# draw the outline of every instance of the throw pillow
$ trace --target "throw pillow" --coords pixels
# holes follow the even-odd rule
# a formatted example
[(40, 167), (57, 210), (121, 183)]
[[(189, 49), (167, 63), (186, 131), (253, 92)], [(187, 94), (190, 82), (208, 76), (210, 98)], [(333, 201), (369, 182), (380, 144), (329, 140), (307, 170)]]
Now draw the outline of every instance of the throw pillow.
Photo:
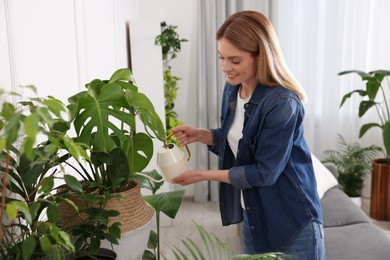
[(337, 180), (334, 176), (321, 162), (317, 157), (312, 154), (311, 154), (314, 170), (317, 183), (317, 191), (320, 199), (322, 198), (326, 191), (333, 187), (338, 185), (338, 181)]

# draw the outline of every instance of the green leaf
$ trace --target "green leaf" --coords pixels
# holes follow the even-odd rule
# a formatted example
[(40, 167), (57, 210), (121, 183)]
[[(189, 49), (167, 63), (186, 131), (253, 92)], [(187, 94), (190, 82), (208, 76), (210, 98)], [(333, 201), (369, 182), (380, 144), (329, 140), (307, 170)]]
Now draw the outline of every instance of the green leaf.
[(47, 216), (49, 221), (53, 223), (56, 223), (58, 219), (59, 210), (57, 205), (53, 204), (54, 203), (49, 203), (47, 209)]
[(361, 96), (363, 96), (367, 95), (367, 92), (364, 90), (355, 90), (353, 91), (348, 93), (344, 95), (340, 104), (340, 107), (342, 107), (346, 100), (350, 98), (351, 98), (352, 94), (357, 93)]
[(22, 115), (16, 113), (16, 114), (13, 115), (9, 121), (5, 126), (5, 134), (7, 141), (7, 145), (5, 146), (9, 149), (10, 148), (12, 144), (14, 144), (18, 137), (19, 130), (21, 125), (20, 121), (22, 117)]
[(360, 139), (370, 128), (374, 127), (378, 127), (382, 128), (382, 126), (376, 123), (367, 123), (369, 124), (365, 124), (360, 128), (359, 137)]
[(10, 120), (15, 113), (16, 109), (14, 105), (8, 102), (4, 102), (1, 110), (1, 114), (6, 120)]
[(390, 154), (390, 121), (388, 121), (384, 124), (383, 129), (383, 139), (386, 152), (387, 158)]
[(127, 156), (130, 173), (133, 174), (136, 172), (142, 172), (147, 165), (148, 165), (150, 161), (153, 156), (153, 149), (154, 147), (152, 139), (148, 135), (144, 133), (137, 133), (131, 138), (130, 136), (123, 145), (123, 149)]
[(157, 233), (153, 230), (151, 230), (150, 233), (148, 243), (148, 248), (151, 249), (157, 249), (158, 242), (158, 238)]
[(132, 76), (130, 69), (126, 68), (122, 68), (124, 69), (118, 69), (118, 70), (114, 72), (109, 81), (111, 83), (121, 80), (131, 80)]
[(88, 248), (92, 251), (96, 251), (95, 252), (100, 248), (101, 241), (100, 243), (100, 238), (98, 237), (93, 237), (92, 239), (91, 237), (90, 248)]
[[(58, 235), (59, 233), (59, 237), (64, 241), (61, 243), (68, 251), (72, 252), (76, 251), (75, 250), (73, 243), (71, 241), (69, 234), (63, 231), (59, 230)], [(61, 251), (63, 251), (62, 249)]]
[(64, 251), (61, 247), (60, 245), (52, 245), (49, 249), (46, 255), (48, 260), (65, 260), (65, 255)]
[(43, 102), (47, 107), (50, 111), (58, 117), (61, 117), (61, 112), (65, 112), (66, 110), (64, 104), (59, 100), (53, 97), (49, 97), (49, 98), (44, 100)]
[[(142, 188), (145, 188), (149, 190), (154, 194), (159, 190), (164, 183), (164, 181), (158, 182), (153, 181), (148, 178), (145, 177), (140, 175), (135, 175), (137, 176), (132, 177), (137, 180), (140, 184)], [(153, 170), (149, 172), (144, 172), (142, 173), (156, 180), (161, 180), (164, 178), (155, 170)]]
[(111, 161), (107, 166), (109, 174), (107, 177), (108, 177), (113, 185), (121, 185), (127, 182), (127, 181), (130, 177), (130, 172), (128, 160), (123, 150), (119, 148), (116, 148), (110, 152), (110, 157)]
[(50, 241), (50, 240), (47, 236), (43, 235), (44, 236), (40, 237), (39, 242), (40, 240), (40, 245), (43, 252), (46, 253), (48, 252), (52, 244)]
[(182, 203), (184, 196), (185, 192), (186, 191), (183, 190), (179, 191), (173, 191), (161, 193), (153, 195), (145, 196), (144, 198), (147, 203), (152, 206), (153, 209), (157, 212), (162, 212), (172, 219), (174, 219)]
[(93, 147), (94, 151), (99, 152), (97, 151), (108, 153), (116, 147), (115, 142), (109, 134), (110, 130), (119, 138), (120, 142), (126, 138), (123, 130), (120, 129), (113, 123), (116, 119), (133, 129), (135, 125), (134, 117), (123, 111), (120, 109), (128, 109), (129, 107), (124, 97), (124, 93), (121, 87), (118, 84), (110, 83), (103, 86), (99, 95), (94, 97), (86, 93), (78, 97), (77, 106), (73, 108), (72, 114), (77, 115), (77, 116), (74, 120), (74, 125), (76, 132), (78, 135), (78, 141)]
[(83, 192), (81, 183), (73, 176), (69, 175), (64, 175), (64, 180), (67, 185), (73, 190), (77, 192)]
[(115, 222), (115, 223), (111, 225), (108, 229), (109, 233), (116, 239), (120, 239), (121, 237), (121, 233), (120, 224), (119, 222)]
[(50, 176), (45, 178), (42, 180), (42, 185), (40, 189), (39, 190), (40, 193), (46, 193), (52, 191), (52, 190), (54, 186), (54, 176)]
[(22, 248), (23, 260), (30, 260), (35, 249), (36, 245), (35, 237), (33, 236), (29, 236), (31, 237), (27, 237), (22, 243)]
[(6, 212), (9, 217), (13, 220), (15, 220), (17, 216), (18, 211), (21, 211), (24, 215), (24, 219), (30, 224), (32, 223), (32, 219), (28, 206), (26, 202), (18, 201), (13, 201), (9, 203), (8, 203), (6, 207)]

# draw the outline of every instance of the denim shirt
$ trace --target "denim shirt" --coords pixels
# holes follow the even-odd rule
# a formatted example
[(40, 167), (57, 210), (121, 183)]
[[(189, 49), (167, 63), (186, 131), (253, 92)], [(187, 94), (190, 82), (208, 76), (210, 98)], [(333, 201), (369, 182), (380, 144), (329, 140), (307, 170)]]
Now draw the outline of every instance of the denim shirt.
[(287, 245), (301, 229), (310, 221), (322, 222), (322, 214), (310, 152), (304, 139), (303, 128), (304, 109), (297, 95), (282, 87), (268, 87), (258, 84), (245, 108), (244, 124), (241, 138), (238, 145), (237, 157), (235, 158), (227, 142), (227, 135), (235, 114), (238, 86), (233, 86), (227, 83), (224, 90), (221, 115), (221, 129), (211, 129), (213, 137), (213, 145), (209, 146), (209, 150), (219, 156), (219, 169), (229, 169), (229, 177), (231, 184), (220, 183), (220, 209), (223, 226), (241, 222), (243, 218), (240, 197), (242, 192), (256, 252), (264, 252), (278, 250)]

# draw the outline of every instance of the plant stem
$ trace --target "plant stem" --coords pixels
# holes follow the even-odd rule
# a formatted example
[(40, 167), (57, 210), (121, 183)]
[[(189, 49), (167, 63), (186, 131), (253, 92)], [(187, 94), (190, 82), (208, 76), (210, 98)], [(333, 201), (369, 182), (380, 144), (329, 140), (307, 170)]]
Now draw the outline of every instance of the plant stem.
[[(381, 86), (381, 90), (383, 95), (384, 101), (386, 108), (387, 113), (387, 117), (386, 121), (390, 120), (390, 113), (388, 104), (384, 89), (381, 84), (380, 88)], [(388, 84), (389, 87), (390, 85), (390, 83), (388, 78), (386, 76), (386, 80)]]
[[(1, 200), (1, 204), (0, 221), (2, 225), (3, 223), (3, 218), (5, 210), (5, 202), (6, 194), (7, 178), (9, 171), (10, 154), (7, 152), (6, 160), (5, 165), (5, 171), (3, 176), (1, 176), (2, 188), (2, 192), (1, 190), (2, 196)], [(3, 241), (3, 238), (5, 234), (2, 229), (2, 231), (0, 234), (0, 241)]]
[(156, 217), (157, 233), (156, 231), (157, 235), (157, 259), (160, 260), (160, 212), (158, 211), (156, 211)]

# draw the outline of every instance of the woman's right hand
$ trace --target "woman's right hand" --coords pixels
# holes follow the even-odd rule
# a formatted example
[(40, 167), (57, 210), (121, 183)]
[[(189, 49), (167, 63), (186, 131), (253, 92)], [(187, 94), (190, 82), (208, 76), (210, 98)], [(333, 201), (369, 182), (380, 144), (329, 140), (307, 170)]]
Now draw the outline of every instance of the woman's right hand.
[(185, 125), (181, 125), (171, 129), (171, 130), (174, 134), (174, 135), (181, 145), (187, 145), (194, 142), (201, 142), (205, 144), (211, 145), (212, 143), (212, 136), (211, 131), (207, 129), (197, 128)]

